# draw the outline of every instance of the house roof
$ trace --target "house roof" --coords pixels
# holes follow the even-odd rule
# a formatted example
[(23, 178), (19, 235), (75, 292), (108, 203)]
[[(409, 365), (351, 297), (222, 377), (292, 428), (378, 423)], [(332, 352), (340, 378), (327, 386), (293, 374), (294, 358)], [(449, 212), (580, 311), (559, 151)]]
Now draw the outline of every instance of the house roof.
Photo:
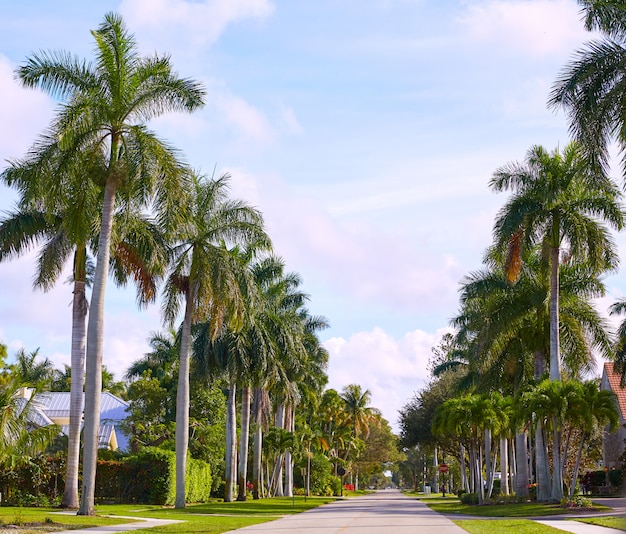
[(622, 378), (621, 374), (615, 371), (613, 362), (605, 362), (602, 379), (602, 388), (605, 389), (609, 388), (613, 391), (617, 398), (622, 420), (626, 420), (626, 387), (622, 386), (621, 382)]
[[(125, 449), (128, 445), (128, 439), (121, 430), (116, 431), (116, 426), (128, 416), (127, 410), (129, 404), (108, 392), (102, 392), (100, 410), (99, 447), (109, 447), (112, 437), (116, 446)], [(47, 392), (37, 394), (34, 399), (37, 409), (33, 410), (35, 418), (32, 422), (42, 426), (53, 424), (52, 420), (70, 418), (70, 392)], [(61, 428), (64, 434), (68, 435), (69, 427), (66, 425)]]

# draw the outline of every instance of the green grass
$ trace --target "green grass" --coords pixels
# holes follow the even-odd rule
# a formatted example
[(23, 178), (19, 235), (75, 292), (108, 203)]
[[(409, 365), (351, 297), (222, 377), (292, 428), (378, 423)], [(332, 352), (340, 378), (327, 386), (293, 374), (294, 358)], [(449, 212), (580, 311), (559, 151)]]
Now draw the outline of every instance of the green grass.
[(5, 528), (9, 525), (16, 525), (20, 527), (16, 532), (23, 534), (34, 532), (50, 532), (56, 530), (77, 529), (90, 527), (121, 524), (130, 521), (119, 518), (90, 517), (62, 514), (55, 508), (0, 507), (0, 528)]
[(618, 517), (609, 516), (605, 517), (601, 517), (577, 518), (575, 520), (595, 525), (617, 529), (626, 531), (626, 517)]
[[(427, 496), (419, 495), (417, 497), (435, 511), (443, 514), (454, 515), (466, 515), (480, 517), (507, 517), (511, 518), (520, 517), (539, 517), (560, 514), (576, 513), (580, 511), (574, 509), (566, 509), (561, 507), (557, 504), (550, 504), (533, 502), (509, 504), (485, 505), (482, 506), (462, 504), (459, 499), (453, 496), (444, 498), (439, 494)], [(593, 508), (597, 511), (607, 511), (611, 508), (597, 505)], [(413, 492), (410, 496), (416, 496)]]
[(471, 534), (497, 534), (514, 532), (516, 534), (553, 534), (564, 532), (549, 526), (537, 523), (531, 520), (523, 519), (513, 519), (509, 520), (458, 520), (453, 522)]
[(305, 500), (301, 495), (293, 498), (276, 498), (227, 503), (217, 500), (213, 502), (189, 506), (183, 510), (154, 506), (109, 505), (97, 507), (98, 513), (116, 515), (121, 515), (186, 521), (184, 523), (137, 530), (137, 534), (160, 533), (205, 533), (215, 534), (277, 519), (283, 516), (302, 512), (335, 500), (335, 498), (310, 497)]
[(310, 497), (305, 500), (299, 496), (294, 499), (288, 498), (278, 498), (225, 503), (220, 500), (204, 504), (191, 505), (183, 510), (176, 510), (172, 508), (153, 505), (106, 505), (96, 506), (97, 516), (93, 517), (59, 514), (59, 509), (45, 508), (20, 508), (0, 507), (0, 529), (4, 525), (37, 523), (37, 527), (15, 530), (20, 534), (37, 534), (59, 530), (129, 523), (134, 521), (123, 517), (102, 517), (106, 516), (128, 516), (178, 520), (186, 523), (136, 530), (137, 534), (176, 533), (202, 533), (217, 534), (227, 531), (276, 519), (284, 515), (295, 514), (334, 500), (334, 498)]

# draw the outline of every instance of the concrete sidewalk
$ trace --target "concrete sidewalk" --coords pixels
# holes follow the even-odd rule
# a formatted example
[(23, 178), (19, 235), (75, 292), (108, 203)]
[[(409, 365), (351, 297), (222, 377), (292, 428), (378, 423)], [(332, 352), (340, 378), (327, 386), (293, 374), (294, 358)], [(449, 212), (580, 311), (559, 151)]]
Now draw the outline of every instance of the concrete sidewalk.
[(177, 523), (184, 523), (184, 521), (176, 520), (168, 520), (149, 518), (143, 518), (128, 516), (111, 516), (111, 517), (136, 520), (132, 523), (128, 523), (106, 526), (91, 527), (82, 529), (58, 531), (54, 534), (111, 534), (161, 526)]
[(624, 534), (624, 531), (616, 529), (598, 526), (567, 519), (557, 519), (545, 520), (536, 520), (536, 522), (561, 530), (575, 534)]

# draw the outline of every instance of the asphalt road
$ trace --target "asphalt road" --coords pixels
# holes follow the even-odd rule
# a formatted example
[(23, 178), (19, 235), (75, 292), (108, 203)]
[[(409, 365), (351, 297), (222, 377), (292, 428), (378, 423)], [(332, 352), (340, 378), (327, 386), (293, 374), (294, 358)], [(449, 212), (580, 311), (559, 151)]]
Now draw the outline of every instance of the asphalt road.
[(413, 498), (407, 497), (397, 490), (388, 489), (379, 491), (369, 495), (333, 502), (303, 513), (289, 516), (273, 521), (236, 530), (231, 532), (239, 534), (250, 533), (263, 533), (330, 534), (334, 533), (349, 534), (400, 534), (420, 532), (436, 534), (466, 534), (466, 531), (457, 526), (449, 519), (431, 510), (427, 506)]

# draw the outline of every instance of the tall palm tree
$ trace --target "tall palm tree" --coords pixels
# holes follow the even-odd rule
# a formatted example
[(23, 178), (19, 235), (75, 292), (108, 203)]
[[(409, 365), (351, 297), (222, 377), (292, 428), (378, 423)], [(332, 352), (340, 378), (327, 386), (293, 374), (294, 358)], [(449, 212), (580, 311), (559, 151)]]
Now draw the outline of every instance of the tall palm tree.
[[(120, 16), (109, 12), (97, 30), (91, 32), (96, 44), (96, 61), (89, 63), (63, 52), (34, 53), (16, 72), (25, 87), (41, 88), (64, 102), (52, 127), (53, 136), (59, 138), (68, 161), (82, 151), (96, 147), (106, 162), (100, 173), (88, 176), (104, 188), (96, 265), (87, 333), (86, 357), (87, 373), (86, 377), (83, 483), (79, 515), (93, 515), (100, 404), (104, 299), (109, 267), (110, 244), (117, 193), (121, 191), (120, 202), (135, 199), (145, 203), (152, 202), (163, 223), (183, 212), (179, 203), (185, 199), (185, 172), (174, 150), (159, 139), (143, 125), (145, 121), (169, 111), (192, 111), (203, 104), (204, 90), (197, 82), (180, 78), (174, 73), (168, 57), (139, 57), (134, 37), (128, 32)], [(51, 178), (50, 191), (67, 185), (54, 183)]]
[(602, 428), (608, 426), (611, 432), (619, 425), (619, 414), (615, 394), (609, 390), (601, 390), (597, 381), (593, 380), (580, 384), (576, 397), (572, 398), (573, 410), (576, 415), (576, 424), (582, 430), (572, 479), (569, 492), (569, 499), (573, 498), (579, 471), (583, 447), (587, 438), (595, 428)]
[[(560, 72), (553, 86), (548, 103), (551, 108), (563, 108), (569, 119), (569, 129), (575, 139), (581, 142), (589, 154), (593, 165), (601, 169), (606, 169), (609, 162), (608, 146), (612, 140), (616, 141), (624, 155), (626, 146), (626, 93), (623, 88), (626, 77), (626, 11), (622, 2), (601, 0), (578, 0), (583, 12), (585, 28), (590, 31), (599, 31), (604, 38), (589, 42), (581, 49), (577, 50), (573, 58)], [(622, 157), (622, 167), (626, 163)]]
[[(20, 206), (0, 221), (0, 261), (26, 253), (35, 245), (41, 243), (34, 286), (46, 291), (51, 289), (60, 276), (65, 265), (72, 259), (73, 265), (71, 278), (73, 285), (71, 363), (73, 379), (70, 383), (70, 420), (68, 436), (68, 453), (64, 495), (62, 505), (67, 508), (79, 508), (78, 483), (80, 432), (82, 424), (87, 305), (86, 290), (89, 273), (93, 271), (89, 249), (95, 247), (95, 232), (98, 225), (98, 211), (101, 201), (92, 182), (69, 182), (78, 186), (63, 192), (64, 198), (57, 197), (58, 206), (52, 214), (40, 210), (43, 192), (38, 190), (46, 174), (55, 172), (61, 164), (58, 146), (49, 147), (42, 162), (35, 153), (30, 159), (14, 163), (2, 173), (2, 178), (9, 183), (19, 182), (22, 192)], [(152, 223), (140, 214), (128, 209), (123, 215), (117, 214), (110, 261), (117, 284), (125, 284), (130, 275), (137, 282), (138, 300), (142, 305), (157, 297), (153, 279), (155, 259), (163, 248), (158, 231)], [(83, 154), (79, 159), (84, 165), (90, 164)], [(162, 263), (162, 259), (157, 259), (155, 263)]]
[(250, 285), (242, 284), (246, 279), (247, 266), (239, 253), (228, 248), (237, 245), (249, 251), (260, 251), (269, 249), (270, 241), (264, 230), (262, 214), (242, 201), (228, 199), (228, 175), (215, 180), (194, 179), (192, 200), (188, 208), (188, 219), (178, 231), (176, 243), (172, 246), (172, 257), (165, 289), (164, 318), (171, 324), (176, 318), (180, 309), (184, 305), (184, 317), (181, 332), (176, 427), (176, 508), (185, 507), (185, 475), (189, 428), (189, 380), (191, 329), (194, 323), (207, 322), (212, 340), (217, 338), (225, 325), (235, 331), (240, 329)]
[(616, 255), (614, 243), (604, 223), (618, 230), (624, 226), (624, 215), (619, 200), (621, 196), (615, 185), (597, 174), (577, 143), (569, 143), (561, 153), (557, 150), (549, 154), (542, 146), (534, 146), (528, 151), (525, 163), (510, 163), (495, 172), (490, 184), (495, 191), (512, 190), (513, 195), (499, 212), (494, 227), (494, 236), (497, 248), (503, 249), (508, 248), (507, 275), (511, 281), (517, 279), (520, 271), (522, 251), (541, 245), (550, 255), (550, 378), (558, 381), (561, 377), (559, 305), (559, 276), (562, 254), (566, 253), (600, 272), (616, 268), (618, 259)]
[[(475, 376), (472, 382), (481, 390), (495, 388), (507, 393), (519, 395), (527, 380), (541, 380), (546, 370), (546, 356), (549, 345), (549, 267), (536, 250), (525, 250), (519, 278), (514, 284), (509, 283), (502, 271), (502, 263), (492, 249), (486, 257), (491, 264), (488, 269), (470, 274), (464, 281), (461, 291), (461, 311), (452, 323), (458, 328), (457, 347), (464, 340), (471, 340), (470, 350), (464, 352), (466, 368)], [(597, 353), (610, 358), (612, 350), (606, 321), (593, 306), (589, 299), (604, 296), (605, 290), (597, 272), (572, 260), (561, 266), (560, 279), (561, 297), (559, 301), (561, 341), (564, 365), (569, 376), (577, 377), (590, 371), (593, 365), (592, 354)], [(535, 434), (537, 442), (535, 449), (537, 470), (537, 476), (540, 481), (538, 497), (541, 501), (551, 498), (547, 458), (547, 445), (543, 440), (543, 428), (538, 428)], [(525, 436), (518, 436), (518, 492), (523, 491), (529, 478), (524, 473), (526, 464)], [(460, 363), (448, 359), (434, 370), (446, 369)], [(449, 358), (457, 358), (457, 350), (449, 353)], [(519, 428), (525, 428), (527, 421), (520, 421)]]

